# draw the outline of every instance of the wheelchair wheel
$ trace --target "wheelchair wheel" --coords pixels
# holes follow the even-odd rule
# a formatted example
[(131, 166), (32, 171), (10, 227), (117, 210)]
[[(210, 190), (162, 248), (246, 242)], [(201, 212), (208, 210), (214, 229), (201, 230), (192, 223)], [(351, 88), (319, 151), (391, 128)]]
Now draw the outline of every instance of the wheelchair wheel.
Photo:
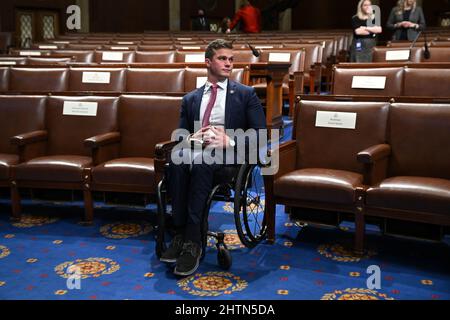
[(222, 244), (223, 245), (217, 245), (217, 260), (220, 267), (225, 270), (229, 270), (232, 264), (232, 257), (228, 249)]
[(267, 229), (265, 215), (265, 203), (264, 182), (260, 167), (256, 165), (243, 164), (241, 167), (236, 180), (234, 202), (234, 213), (236, 226), (239, 238), (246, 247), (252, 248), (265, 238)]

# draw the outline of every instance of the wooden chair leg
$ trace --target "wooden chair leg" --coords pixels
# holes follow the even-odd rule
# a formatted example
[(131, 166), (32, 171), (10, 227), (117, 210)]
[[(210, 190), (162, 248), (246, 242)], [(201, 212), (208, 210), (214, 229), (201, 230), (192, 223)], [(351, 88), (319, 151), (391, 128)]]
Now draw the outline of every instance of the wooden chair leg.
[(17, 222), (21, 220), (21, 200), (17, 184), (14, 180), (11, 185), (10, 191), (11, 195), (12, 214), (11, 219), (12, 221)]
[(83, 190), (84, 199), (85, 213), (84, 219), (82, 223), (83, 225), (87, 225), (88, 226), (93, 224), (93, 203), (92, 194), (90, 190)]

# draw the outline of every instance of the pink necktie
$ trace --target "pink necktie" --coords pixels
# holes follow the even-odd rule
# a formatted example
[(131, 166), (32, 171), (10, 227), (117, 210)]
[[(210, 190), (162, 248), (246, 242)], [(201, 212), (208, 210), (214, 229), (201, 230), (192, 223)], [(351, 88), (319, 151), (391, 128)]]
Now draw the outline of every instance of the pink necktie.
[(202, 127), (205, 127), (209, 125), (210, 123), (210, 117), (212, 110), (212, 109), (214, 106), (217, 94), (217, 89), (218, 85), (216, 84), (212, 84), (211, 89), (212, 87), (212, 90), (210, 98), (204, 114), (202, 123)]

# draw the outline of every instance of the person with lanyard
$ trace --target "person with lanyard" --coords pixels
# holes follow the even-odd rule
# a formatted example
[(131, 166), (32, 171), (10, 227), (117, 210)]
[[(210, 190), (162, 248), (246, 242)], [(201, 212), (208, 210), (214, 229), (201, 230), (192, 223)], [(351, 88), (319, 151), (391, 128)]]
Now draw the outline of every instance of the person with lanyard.
[(372, 62), (372, 52), (373, 48), (376, 44), (376, 36), (382, 32), (382, 27), (374, 25), (374, 15), (372, 5), (370, 0), (360, 0), (357, 7), (357, 11), (356, 15), (352, 17), (352, 26), (354, 33), (354, 37), (351, 49), (351, 62)]
[(420, 31), (425, 29), (426, 25), (423, 11), (421, 7), (417, 6), (416, 0), (399, 0), (396, 7), (393, 8), (388, 19), (387, 24), (388, 29), (395, 31), (393, 36), (393, 40), (414, 41), (418, 35)]

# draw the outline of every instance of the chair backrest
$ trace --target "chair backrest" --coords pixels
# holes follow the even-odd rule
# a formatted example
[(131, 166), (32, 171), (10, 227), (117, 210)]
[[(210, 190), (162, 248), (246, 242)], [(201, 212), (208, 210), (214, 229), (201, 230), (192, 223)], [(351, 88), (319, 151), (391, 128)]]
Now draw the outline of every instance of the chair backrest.
[(155, 145), (160, 142), (170, 140), (172, 132), (178, 127), (182, 97), (159, 96), (143, 95), (122, 95), (120, 99), (119, 114), (119, 127), (121, 135), (120, 153), (121, 157), (154, 157)]
[(126, 85), (126, 68), (79, 68), (75, 67), (70, 69), (69, 91), (107, 91), (120, 92), (125, 91)]
[(137, 51), (135, 57), (135, 62), (138, 63), (174, 63), (175, 61), (175, 51)]
[(0, 96), (0, 129), (0, 153), (16, 153), (17, 150), (10, 143), (10, 138), (16, 135), (38, 130), (43, 130), (45, 127), (45, 116), (46, 96), (35, 96), (19, 95), (17, 96)]
[[(422, 61), (423, 53), (423, 49), (420, 47), (415, 47), (410, 50), (408, 48), (396, 47), (374, 47), (373, 51), (372, 62), (384, 62), (388, 63), (409, 62), (419, 63)], [(404, 52), (409, 51), (409, 55), (403, 55), (408, 58), (401, 60), (397, 59), (402, 58), (401, 55), (395, 55), (395, 53), (400, 51)]]
[(129, 68), (126, 73), (127, 78), (126, 81), (126, 92), (184, 92), (184, 84), (185, 68), (144, 68)]
[(196, 62), (201, 63), (205, 61), (205, 53), (202, 51), (176, 51), (175, 62)]
[[(305, 69), (305, 48), (288, 50), (285, 49), (281, 50), (271, 49), (267, 49), (261, 50), (260, 62), (288, 62), (292, 64), (289, 69), (289, 73), (284, 78), (284, 82), (287, 83), (289, 79), (289, 74), (293, 74), (300, 71), (303, 72)], [(286, 57), (287, 61), (283, 61)]]
[(423, 62), (450, 62), (450, 47), (431, 47), (429, 48), (430, 52), (430, 59), (426, 60), (422, 59)]
[(27, 64), (30, 65), (49, 65), (62, 64), (66, 64), (72, 60), (70, 57), (64, 58), (45, 58), (29, 57), (27, 61)]
[(389, 171), (389, 176), (415, 176), (432, 177), (450, 179), (450, 104), (419, 104), (393, 103), (390, 109), (389, 132), (388, 142), (392, 148), (392, 154), (390, 158)]
[[(359, 95), (392, 96), (402, 96), (403, 77), (404, 77), (403, 67), (381, 68), (341, 68), (337, 67), (334, 69), (333, 90), (333, 94), (340, 95)], [(354, 82), (358, 79), (363, 79), (358, 77), (386, 77), (384, 88), (380, 87), (382, 89), (367, 89), (370, 85), (364, 84), (364, 81), (358, 85), (357, 84), (352, 88)]]
[(0, 91), (8, 91), (9, 87), (9, 74), (10, 68), (8, 67), (0, 67)]
[(450, 69), (428, 68), (405, 68), (404, 81), (404, 87), (403, 96), (420, 96), (443, 97), (450, 97)]
[(55, 54), (60, 54), (70, 56), (72, 56), (75, 62), (86, 63), (93, 63), (94, 61), (94, 51), (92, 50), (56, 50), (51, 52)]
[(10, 75), (9, 90), (14, 91), (43, 91), (56, 92), (67, 91), (69, 80), (69, 72), (67, 68), (11, 68)]
[[(340, 102), (318, 101), (301, 101), (296, 116), (296, 130), (295, 135), (297, 142), (297, 168), (325, 168), (339, 170), (344, 170), (362, 173), (363, 167), (357, 160), (357, 153), (367, 148), (377, 144), (386, 143), (386, 131), (389, 108), (389, 103), (363, 102)], [(334, 122), (335, 113), (339, 112), (356, 114), (356, 122), (355, 129), (333, 128), (328, 127), (316, 126), (316, 122), (318, 118), (318, 112), (325, 112), (331, 112), (330, 117), (330, 122)]]
[[(109, 132), (118, 130), (118, 97), (109, 97), (87, 96), (83, 97), (71, 96), (53, 96), (48, 98), (46, 110), (46, 126), (48, 133), (47, 151), (49, 155), (78, 155), (91, 156), (91, 151), (83, 146), (83, 141), (90, 137)], [(96, 104), (96, 116), (72, 115), (63, 114), (64, 108), (69, 109), (68, 103), (79, 103), (90, 102)], [(78, 108), (87, 108), (87, 106), (78, 106)]]
[(235, 63), (254, 63), (259, 62), (260, 57), (255, 57), (252, 52), (248, 49), (244, 50), (233, 50), (234, 62)]
[(100, 50), (95, 52), (94, 62), (99, 63), (132, 63), (134, 62), (135, 52), (133, 51), (100, 51)]

